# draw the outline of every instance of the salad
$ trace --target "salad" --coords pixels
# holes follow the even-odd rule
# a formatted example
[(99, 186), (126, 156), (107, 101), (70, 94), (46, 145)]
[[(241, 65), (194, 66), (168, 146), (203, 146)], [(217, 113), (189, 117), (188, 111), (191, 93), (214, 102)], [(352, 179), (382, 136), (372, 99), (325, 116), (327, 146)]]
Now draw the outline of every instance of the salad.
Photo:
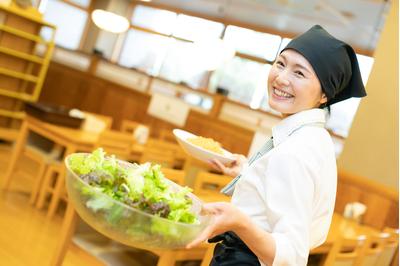
[[(206, 226), (194, 210), (193, 195), (190, 194), (191, 189), (187, 187), (183, 188), (166, 179), (160, 169), (160, 165), (147, 163), (141, 165), (128, 163), (118, 160), (113, 156), (106, 156), (104, 150), (100, 148), (89, 154), (78, 153), (70, 155), (66, 161), (70, 176), (67, 179), (67, 187), (70, 198), (81, 217), (98, 230), (112, 238), (117, 234), (116, 240), (125, 239), (124, 243), (138, 243), (142, 245), (162, 248), (166, 246), (171, 247), (183, 246), (198, 234)], [(76, 178), (71, 178), (72, 173)]]

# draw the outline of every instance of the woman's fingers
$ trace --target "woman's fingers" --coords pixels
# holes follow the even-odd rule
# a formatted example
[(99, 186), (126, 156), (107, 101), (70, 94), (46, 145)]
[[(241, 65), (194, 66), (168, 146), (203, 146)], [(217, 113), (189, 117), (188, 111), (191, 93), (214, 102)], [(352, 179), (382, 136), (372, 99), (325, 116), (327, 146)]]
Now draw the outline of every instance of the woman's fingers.
[(219, 171), (224, 172), (226, 168), (222, 163), (215, 159), (211, 159), (210, 161), (209, 159), (209, 164), (215, 169)]
[(197, 238), (187, 245), (186, 246), (187, 250), (188, 249), (195, 247), (209, 239), (212, 235), (214, 231), (214, 227), (215, 226), (211, 225), (207, 227)]
[(212, 159), (213, 163), (218, 166), (218, 168), (222, 170), (223, 171), (228, 167), (224, 167), (226, 166), (220, 162), (220, 161), (216, 159)]

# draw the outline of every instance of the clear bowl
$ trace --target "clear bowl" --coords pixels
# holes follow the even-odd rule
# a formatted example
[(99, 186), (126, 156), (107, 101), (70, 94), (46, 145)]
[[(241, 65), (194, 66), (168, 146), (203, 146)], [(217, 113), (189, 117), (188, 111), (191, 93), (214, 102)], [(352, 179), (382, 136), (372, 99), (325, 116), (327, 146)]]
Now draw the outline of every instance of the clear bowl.
[[(176, 222), (154, 215), (147, 213), (118, 201), (103, 193), (95, 190), (95, 188), (86, 183), (76, 174), (69, 167), (70, 154), (65, 160), (65, 164), (67, 169), (66, 183), (69, 199), (72, 203), (80, 217), (88, 224), (101, 233), (114, 240), (130, 246), (146, 249), (176, 249), (183, 248), (200, 234), (210, 222), (210, 217), (206, 216), (200, 215), (202, 201), (191, 193), (188, 196), (192, 198), (192, 210), (198, 217), (199, 223), (195, 224), (191, 224)], [(95, 210), (87, 206), (87, 203), (95, 198), (104, 201), (105, 208)], [(178, 191), (183, 188), (167, 179), (166, 179), (171, 189)], [(129, 167), (133, 164), (119, 160), (118, 163), (124, 167)]]

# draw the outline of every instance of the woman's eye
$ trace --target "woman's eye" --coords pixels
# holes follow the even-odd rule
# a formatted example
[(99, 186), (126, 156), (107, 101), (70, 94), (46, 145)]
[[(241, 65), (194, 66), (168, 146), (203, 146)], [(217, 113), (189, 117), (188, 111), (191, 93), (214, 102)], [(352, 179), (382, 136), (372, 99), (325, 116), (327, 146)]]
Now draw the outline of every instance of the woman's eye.
[(281, 66), (279, 67), (284, 67), (284, 66), (283, 62), (279, 61), (276, 61), (276, 65)]
[(301, 77), (305, 77), (303, 73), (300, 71), (295, 71), (295, 74)]

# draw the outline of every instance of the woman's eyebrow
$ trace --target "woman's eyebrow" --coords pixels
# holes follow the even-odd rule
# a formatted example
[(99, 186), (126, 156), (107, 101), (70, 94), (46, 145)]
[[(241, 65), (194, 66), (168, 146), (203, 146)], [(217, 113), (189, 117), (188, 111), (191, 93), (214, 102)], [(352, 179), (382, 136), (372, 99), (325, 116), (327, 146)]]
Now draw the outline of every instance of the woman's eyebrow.
[(311, 74), (310, 70), (302, 65), (300, 64), (295, 64), (295, 67), (297, 67)]
[[(311, 71), (307, 68), (304, 66), (300, 64), (296, 63), (294, 66), (302, 69), (311, 74)], [(280, 54), (279, 57), (281, 57), (286, 61), (287, 61), (286, 57), (284, 55)]]

